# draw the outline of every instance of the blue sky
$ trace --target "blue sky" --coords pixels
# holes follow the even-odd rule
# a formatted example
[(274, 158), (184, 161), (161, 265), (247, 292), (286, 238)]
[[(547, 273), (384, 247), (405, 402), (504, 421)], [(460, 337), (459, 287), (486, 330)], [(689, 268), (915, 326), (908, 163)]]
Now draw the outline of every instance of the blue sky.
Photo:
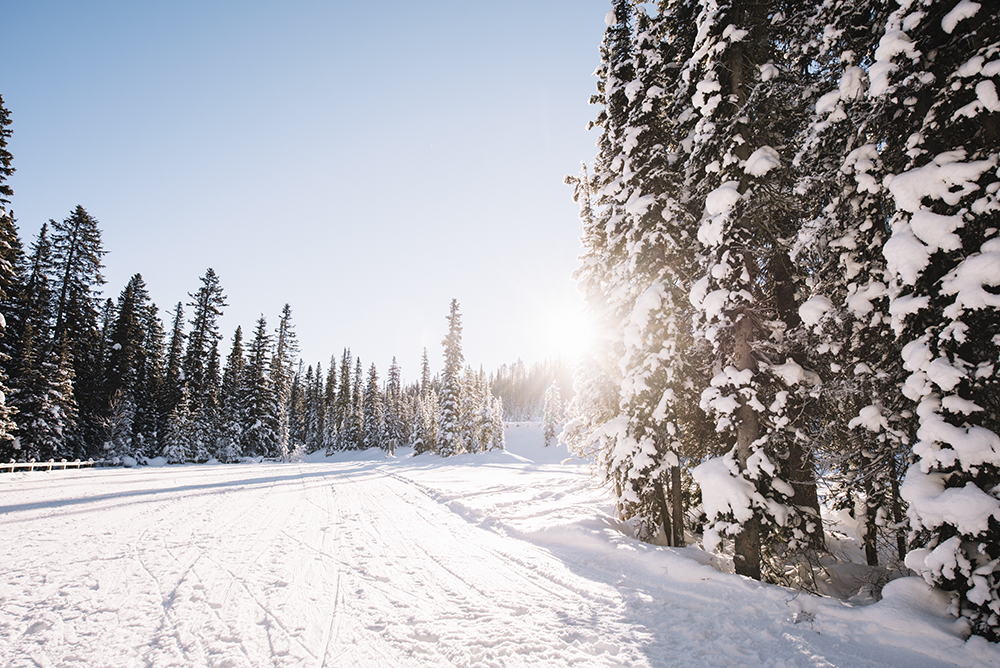
[(217, 270), (230, 302), (220, 327), (227, 345), (237, 324), (249, 332), (262, 312), (273, 328), (283, 303), (290, 302), (304, 360), (324, 364), (345, 346), (383, 373), (395, 354), (407, 379), (417, 378), (423, 345), (438, 370), (448, 305), (454, 296), (462, 306), (466, 360), (490, 370), (521, 356), (527, 363), (579, 350), (582, 303), (571, 278), (579, 251), (577, 209), (562, 178), (593, 158), (597, 134), (584, 128), (596, 111), (590, 104), (608, 0), (368, 2), (186, 2), (67, 2), (16, 0), (5, 4), (1, 26), (0, 93), (12, 115), (13, 209), (26, 242), (49, 218), (62, 219), (79, 203), (100, 221), (107, 255), (105, 296), (116, 296), (133, 273), (141, 271), (168, 327), (167, 310), (196, 290), (207, 267)]

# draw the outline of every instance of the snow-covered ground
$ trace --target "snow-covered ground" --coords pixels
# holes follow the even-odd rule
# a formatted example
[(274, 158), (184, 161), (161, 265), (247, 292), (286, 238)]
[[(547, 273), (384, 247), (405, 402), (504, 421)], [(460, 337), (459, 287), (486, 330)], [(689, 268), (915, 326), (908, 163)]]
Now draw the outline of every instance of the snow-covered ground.
[(564, 462), (566, 450), (543, 447), (538, 424), (508, 428), (508, 452), (450, 458), (359, 453), (295, 464), (204, 465), (0, 474), (0, 666), (330, 666), (906, 666), (1000, 666), (1000, 649), (980, 639), (961, 640), (956, 622), (945, 615), (946, 602), (914, 577), (890, 582), (880, 603), (856, 608), (712, 570), (703, 551), (649, 546), (626, 537), (583, 462)]

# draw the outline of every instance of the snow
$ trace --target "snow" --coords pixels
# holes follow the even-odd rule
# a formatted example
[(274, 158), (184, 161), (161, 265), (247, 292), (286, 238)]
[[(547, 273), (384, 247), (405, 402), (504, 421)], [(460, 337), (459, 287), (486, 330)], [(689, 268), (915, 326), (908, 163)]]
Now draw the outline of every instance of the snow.
[(941, 24), (943, 31), (951, 35), (955, 28), (960, 21), (974, 16), (982, 6), (979, 3), (968, 0), (962, 0), (942, 19)]
[(762, 176), (771, 170), (780, 167), (780, 160), (778, 152), (773, 148), (769, 146), (763, 146), (752, 153), (747, 160), (744, 170), (747, 174), (754, 176)]
[(812, 296), (799, 307), (799, 316), (807, 327), (812, 327), (818, 324), (824, 315), (833, 308), (832, 300), (822, 295)]
[(978, 638), (962, 640), (963, 625), (946, 614), (949, 598), (914, 577), (889, 582), (879, 603), (862, 608), (745, 579), (710, 567), (719, 559), (695, 547), (674, 550), (630, 539), (627, 525), (615, 519), (610, 499), (591, 477), (589, 463), (572, 459), (563, 447), (544, 448), (541, 424), (516, 424), (507, 429), (508, 451), (443, 458), (400, 451), (394, 459), (374, 451), (308, 457), (295, 464), (190, 465), (0, 474), (0, 540), (6, 575), (0, 582), (0, 656), (6, 666), (328, 666), (810, 666), (907, 667), (1000, 665), (1000, 649)]

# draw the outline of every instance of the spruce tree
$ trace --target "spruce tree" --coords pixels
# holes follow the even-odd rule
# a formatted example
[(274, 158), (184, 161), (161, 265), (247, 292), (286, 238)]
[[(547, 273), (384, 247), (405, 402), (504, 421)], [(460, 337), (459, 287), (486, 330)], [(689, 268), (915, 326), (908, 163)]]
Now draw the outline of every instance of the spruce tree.
[(1000, 109), (996, 89), (996, 55), (1000, 48), (1000, 16), (985, 4), (950, 1), (927, 6), (902, 5), (890, 14), (871, 69), (870, 94), (880, 102), (891, 121), (879, 158), (890, 176), (882, 181), (894, 206), (883, 251), (891, 278), (889, 311), (899, 338), (906, 377), (902, 392), (914, 403), (919, 425), (901, 492), (909, 507), (912, 549), (905, 564), (934, 584), (954, 593), (952, 610), (969, 621), (973, 632), (993, 641), (1000, 641), (1000, 391), (1000, 266), (998, 148), (1000, 141)]
[(242, 456), (241, 437), (246, 421), (243, 402), (244, 396), (245, 360), (242, 340), (242, 329), (238, 326), (234, 333), (228, 357), (223, 371), (220, 390), (219, 424), (216, 437), (215, 457), (223, 462), (236, 462)]
[(348, 445), (347, 430), (352, 410), (352, 385), (351, 381), (352, 363), (352, 357), (349, 349), (345, 348), (340, 361), (339, 382), (336, 388), (337, 392), (336, 399), (333, 409), (333, 418), (330, 430), (334, 433), (333, 450), (341, 450), (350, 449)]
[(228, 305), (218, 276), (212, 268), (208, 268), (201, 279), (202, 285), (195, 293), (188, 293), (191, 300), (187, 305), (192, 308), (191, 330), (187, 338), (187, 346), (181, 366), (184, 383), (189, 389), (192, 413), (202, 412), (202, 408), (209, 404), (213, 380), (209, 371), (213, 358), (213, 352), (221, 336), (218, 330), (218, 320), (222, 314), (222, 309)]
[(407, 419), (405, 412), (405, 404), (402, 391), (401, 371), (394, 356), (388, 371), (384, 402), (384, 448), (392, 455), (396, 449), (406, 443)]
[(383, 398), (379, 385), (379, 381), (376, 367), (374, 363), (370, 366), (364, 394), (362, 410), (363, 414), (363, 430), (362, 449), (377, 448), (385, 448)]
[(10, 355), (14, 343), (9, 321), (10, 315), (9, 307), (20, 282), (19, 277), (23, 251), (13, 216), (8, 210), (12, 190), (6, 181), (14, 171), (11, 154), (7, 148), (7, 141), (11, 134), (9, 113), (0, 95), (0, 456), (11, 444), (15, 425), (12, 419), (13, 413), (7, 402), (9, 378), (7, 371), (10, 367)]
[(73, 374), (66, 347), (52, 340), (51, 329), (53, 321), (51, 292), (48, 275), (51, 270), (51, 247), (47, 234), (47, 225), (43, 225), (29, 259), (30, 272), (14, 306), (22, 329), (17, 334), (17, 348), (12, 359), (17, 363), (11, 390), (11, 406), (16, 411), (17, 439), (5, 444), (4, 459), (35, 460), (70, 457), (76, 455), (72, 442), (77, 424), (77, 406), (73, 392)]
[(140, 437), (136, 428), (135, 421), (140, 402), (145, 400), (150, 390), (145, 384), (151, 381), (155, 382), (155, 371), (151, 373), (149, 366), (152, 361), (146, 358), (150, 351), (147, 337), (149, 333), (151, 304), (146, 286), (140, 274), (135, 274), (123, 290), (118, 301), (116, 317), (110, 329), (108, 362), (105, 367), (103, 424), (105, 428), (104, 441), (110, 444), (115, 455), (133, 455), (142, 454), (138, 445), (153, 436), (155, 432), (148, 432)]
[(99, 291), (105, 281), (102, 274), (104, 254), (98, 222), (82, 206), (78, 206), (62, 222), (50, 221), (52, 249), (52, 285), (54, 304), (53, 340), (60, 346), (64, 342), (73, 365), (75, 379), (74, 392), (80, 408), (81, 421), (80, 438), (76, 444), (76, 451), (81, 455), (88, 451), (96, 454), (101, 451), (101, 435), (100, 418), (103, 412), (102, 369), (103, 360), (101, 354), (102, 338), (98, 315)]
[(271, 382), (269, 363), (273, 353), (272, 339), (268, 333), (266, 319), (261, 314), (256, 326), (253, 339), (247, 352), (248, 356), (243, 372), (242, 394), (243, 422), (240, 446), (244, 456), (276, 458), (282, 456), (281, 448), (279, 417), (277, 402)]
[(442, 342), (444, 350), (444, 364), (440, 400), (440, 418), (437, 437), (437, 452), (443, 456), (450, 456), (463, 452), (465, 447), (461, 440), (461, 378), (464, 360), (461, 345), (462, 326), (457, 299), (452, 299), (448, 321), (448, 333)]
[(547, 448), (555, 442), (557, 435), (557, 431), (564, 420), (563, 404), (558, 384), (552, 383), (546, 391), (544, 409), (544, 444)]
[(296, 357), (298, 350), (296, 338), (291, 320), (291, 312), (290, 305), (286, 303), (283, 308), (278, 327), (275, 332), (275, 343), (273, 357), (270, 364), (271, 382), (278, 410), (279, 432), (279, 449), (284, 457), (289, 452), (289, 424), (288, 405), (290, 398), (291, 385), (295, 371)]

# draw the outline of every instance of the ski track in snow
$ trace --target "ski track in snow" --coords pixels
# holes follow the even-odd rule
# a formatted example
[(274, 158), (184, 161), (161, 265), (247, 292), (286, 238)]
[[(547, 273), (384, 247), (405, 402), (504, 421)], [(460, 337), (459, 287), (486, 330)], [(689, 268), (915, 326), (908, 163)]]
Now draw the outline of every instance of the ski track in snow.
[(0, 550), (5, 576), (0, 583), (0, 666), (210, 666), (220, 668), (275, 666), (337, 667), (342, 666), (881, 666), (1000, 665), (1000, 650), (978, 639), (965, 643), (952, 631), (953, 621), (922, 611), (910, 620), (879, 604), (859, 610), (718, 572), (704, 565), (705, 553), (646, 545), (625, 537), (583, 463), (559, 465), (559, 452), (517, 445), (542, 440), (540, 427), (508, 430), (509, 447), (524, 454), (493, 453), (442, 460), (436, 457), (392, 458), (363, 453), (313, 463), (175, 467), (11, 474), (0, 478)]

